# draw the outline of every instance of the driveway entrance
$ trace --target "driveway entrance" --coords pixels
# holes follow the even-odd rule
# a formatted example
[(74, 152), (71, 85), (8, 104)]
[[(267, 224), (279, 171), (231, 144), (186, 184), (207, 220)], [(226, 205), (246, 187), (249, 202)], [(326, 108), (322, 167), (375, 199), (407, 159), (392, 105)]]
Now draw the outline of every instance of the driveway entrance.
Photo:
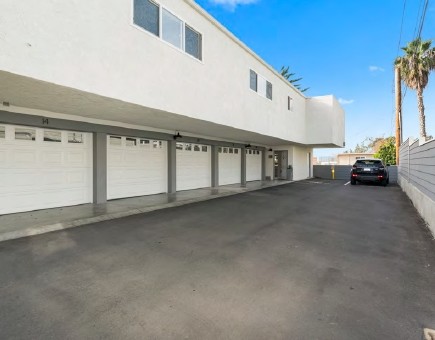
[(375, 339), (420, 339), (424, 327), (434, 328), (435, 304), (435, 245), (427, 229), (408, 199), (397, 186), (344, 186), (345, 181), (315, 181), (301, 182), (129, 217), (47, 234), (0, 243), (0, 326), (2, 338), (67, 339), (107, 338), (112, 339)]

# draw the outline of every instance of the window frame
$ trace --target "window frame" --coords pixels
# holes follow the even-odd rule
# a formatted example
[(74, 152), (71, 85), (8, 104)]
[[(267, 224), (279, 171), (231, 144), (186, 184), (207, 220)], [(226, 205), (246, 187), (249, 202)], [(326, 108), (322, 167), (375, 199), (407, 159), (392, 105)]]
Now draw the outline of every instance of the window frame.
[[(249, 68), (249, 89), (254, 92), (255, 92), (260, 96), (268, 100), (273, 101), (273, 83), (261, 74), (257, 72), (251, 68)], [(251, 72), (256, 74), (256, 90), (251, 89)], [(258, 90), (260, 90), (260, 79), (263, 85), (264, 82), (264, 94)], [(270, 85), (271, 93), (270, 92), (270, 97), (269, 99), (268, 92), (268, 85)], [(261, 89), (263, 89), (263, 86), (261, 86)]]
[[(204, 34), (199, 31), (191, 25), (186, 22), (182, 17), (176, 14), (168, 8), (160, 3), (154, 0), (148, 0), (156, 5), (159, 9), (159, 35), (155, 35), (154, 33), (150, 32), (138, 25), (134, 21), (134, 1), (136, 0), (131, 0), (131, 18), (130, 22), (131, 26), (140, 31), (145, 33), (171, 47), (192, 59), (204, 65)], [(182, 47), (180, 48), (167, 41), (162, 38), (163, 28), (163, 10), (165, 10), (174, 16), (181, 21), (182, 25), (182, 37), (181, 41)], [(200, 38), (200, 59), (197, 58), (190, 54), (185, 51), (185, 35), (186, 25), (195, 32), (199, 34)]]

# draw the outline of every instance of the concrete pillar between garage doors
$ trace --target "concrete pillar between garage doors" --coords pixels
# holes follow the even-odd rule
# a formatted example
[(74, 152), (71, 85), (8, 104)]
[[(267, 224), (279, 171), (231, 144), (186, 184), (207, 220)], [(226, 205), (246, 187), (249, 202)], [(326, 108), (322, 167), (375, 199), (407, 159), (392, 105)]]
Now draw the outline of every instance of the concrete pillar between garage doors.
[(168, 193), (176, 193), (177, 189), (176, 188), (176, 141), (174, 140), (172, 141), (168, 141), (168, 151)]
[(211, 183), (213, 188), (218, 187), (219, 185), (219, 160), (218, 147), (212, 144), (211, 149)]
[(107, 133), (93, 133), (93, 203), (98, 204), (107, 202)]
[(246, 148), (242, 147), (244, 148), (241, 148), (241, 186), (245, 187), (247, 183), (246, 176)]
[(266, 157), (267, 157), (266, 153), (266, 149), (263, 149), (261, 152), (262, 159), (261, 160), (261, 180), (264, 181), (266, 180)]

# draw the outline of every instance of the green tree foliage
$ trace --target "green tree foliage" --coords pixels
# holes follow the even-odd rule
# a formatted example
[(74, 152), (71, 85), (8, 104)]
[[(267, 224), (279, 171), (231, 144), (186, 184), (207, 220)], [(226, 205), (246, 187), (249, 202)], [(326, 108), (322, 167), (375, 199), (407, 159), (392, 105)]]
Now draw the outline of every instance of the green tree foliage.
[(376, 158), (382, 159), (385, 164), (397, 165), (396, 164), (396, 156), (395, 141), (395, 137), (387, 137), (389, 138), (385, 138), (380, 146), (378, 152), (373, 156)]
[(287, 67), (283, 66), (280, 71), (281, 75), (288, 81), (296, 88), (301, 92), (305, 92), (310, 88), (302, 88), (302, 87), (299, 82), (303, 79), (302, 77), (298, 78), (293, 78), (295, 75), (295, 73), (291, 73), (288, 65)]
[(425, 106), (424, 108), (423, 92), (428, 83), (430, 72), (435, 69), (435, 48), (431, 48), (431, 40), (422, 41), (421, 38), (417, 38), (409, 43), (406, 47), (402, 48), (406, 55), (396, 58), (395, 63), (399, 70), (403, 81), (407, 87), (417, 92), (417, 98), (419, 114), (420, 130), (420, 137), (426, 140)]

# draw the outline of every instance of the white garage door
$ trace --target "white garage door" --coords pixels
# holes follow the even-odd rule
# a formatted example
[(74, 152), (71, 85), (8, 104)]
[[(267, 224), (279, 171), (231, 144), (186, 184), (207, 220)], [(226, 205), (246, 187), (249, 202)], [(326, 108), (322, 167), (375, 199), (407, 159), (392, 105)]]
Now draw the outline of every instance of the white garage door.
[(187, 190), (207, 187), (211, 187), (211, 149), (209, 146), (203, 145), (184, 143), (177, 143), (176, 148), (177, 148), (176, 155), (176, 184), (177, 190)]
[(167, 142), (140, 138), (113, 136), (108, 136), (108, 174), (107, 193), (108, 199), (114, 199), (163, 193), (167, 193)]
[(241, 181), (241, 149), (224, 147), (218, 147), (219, 159), (219, 185), (224, 185), (240, 183)]
[(248, 181), (252, 181), (261, 180), (262, 157), (262, 152), (257, 150), (246, 150), (246, 180)]
[(5, 125), (0, 125), (0, 214), (12, 213), (88, 203), (92, 202), (92, 135), (86, 133), (44, 129), (28, 127)]

